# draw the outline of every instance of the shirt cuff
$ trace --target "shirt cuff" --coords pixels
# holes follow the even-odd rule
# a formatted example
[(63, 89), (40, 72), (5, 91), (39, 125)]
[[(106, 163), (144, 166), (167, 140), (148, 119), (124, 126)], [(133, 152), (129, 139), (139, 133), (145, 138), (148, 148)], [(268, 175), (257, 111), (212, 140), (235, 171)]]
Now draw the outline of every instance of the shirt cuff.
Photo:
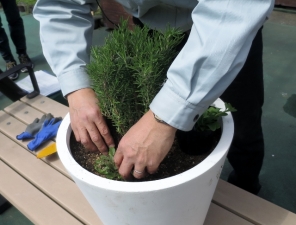
[(181, 97), (174, 92), (165, 84), (155, 97), (150, 105), (150, 109), (159, 117), (164, 121), (170, 125), (180, 130), (186, 131), (190, 131), (193, 127), (198, 119), (207, 108), (207, 106), (204, 107), (199, 105), (194, 105), (181, 98)]
[(85, 68), (77, 68), (79, 69), (72, 70), (62, 74), (58, 76), (59, 84), (60, 82), (61, 89), (63, 96), (65, 96), (70, 93), (80, 89), (87, 88), (91, 87), (91, 82), (88, 75), (85, 70)]

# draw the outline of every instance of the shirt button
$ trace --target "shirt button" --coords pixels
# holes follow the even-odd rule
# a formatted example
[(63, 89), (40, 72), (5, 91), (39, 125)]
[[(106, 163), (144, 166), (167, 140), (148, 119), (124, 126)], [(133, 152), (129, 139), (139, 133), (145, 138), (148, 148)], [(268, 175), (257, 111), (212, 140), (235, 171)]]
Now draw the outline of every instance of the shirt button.
[(198, 114), (195, 116), (193, 121), (196, 122), (198, 120), (199, 116)]

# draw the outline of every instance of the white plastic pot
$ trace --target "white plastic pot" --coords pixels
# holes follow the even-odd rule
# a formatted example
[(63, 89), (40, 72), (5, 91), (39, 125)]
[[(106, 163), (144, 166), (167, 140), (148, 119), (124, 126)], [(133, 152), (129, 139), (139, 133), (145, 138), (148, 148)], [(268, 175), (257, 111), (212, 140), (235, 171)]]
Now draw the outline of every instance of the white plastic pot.
[[(60, 126), (57, 137), (57, 144), (58, 154), (63, 164), (74, 180), (101, 220), (106, 225), (178, 225), (182, 224), (189, 225), (202, 225), (204, 221), (214, 193), (225, 159), (232, 140), (234, 128), (231, 114), (222, 118), (222, 133), (221, 138), (218, 144), (211, 154), (203, 161), (193, 168), (175, 176), (160, 180), (145, 182), (127, 182), (115, 181), (100, 177), (89, 172), (83, 168), (73, 159), (69, 145), (71, 130), (69, 114), (67, 115)], [(213, 104), (217, 107), (224, 109), (224, 103), (219, 99)]]

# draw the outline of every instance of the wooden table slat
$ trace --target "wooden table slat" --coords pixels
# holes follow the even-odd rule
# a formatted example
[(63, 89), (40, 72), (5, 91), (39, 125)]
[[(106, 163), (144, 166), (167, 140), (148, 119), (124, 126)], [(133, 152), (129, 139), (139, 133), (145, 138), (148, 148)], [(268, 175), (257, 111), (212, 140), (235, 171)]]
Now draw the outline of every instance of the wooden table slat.
[(216, 190), (214, 194), (213, 201), (216, 204), (238, 215), (243, 218), (256, 224), (275, 225), (296, 225), (296, 214), (295, 214), (261, 198), (245, 191), (220, 179)]
[[(28, 150), (27, 145), (28, 144), (30, 140), (24, 140), (24, 141), (16, 139), (16, 135), (20, 134), (21, 133), (26, 130), (26, 125), (15, 118), (8, 114), (3, 111), (0, 111), (0, 131), (12, 140), (17, 143), (21, 146), (29, 151), (30, 153), (35, 154), (42, 149), (47, 146), (53, 143), (53, 141), (49, 141), (41, 146), (34, 152)], [(57, 155), (57, 153), (55, 153), (49, 157), (48, 157), (41, 159), (45, 161), (49, 164), (54, 168), (62, 173), (66, 176), (70, 178), (70, 176), (63, 165), (59, 159)]]
[(56, 117), (63, 117), (63, 119), (68, 112), (68, 107), (49, 98), (41, 95), (38, 95), (32, 99), (28, 99), (26, 96), (22, 98), (21, 97), (21, 101), (35, 108), (44, 113), (50, 113)]
[(29, 124), (33, 122), (35, 118), (40, 118), (45, 114), (33, 108), (22, 102), (18, 101), (17, 101), (12, 104), (6, 107), (4, 110), (6, 112), (14, 117), (15, 117), (22, 122), (26, 124)]
[(0, 155), (1, 159), (17, 172), (23, 177), (65, 209), (80, 220), (87, 224), (102, 224), (101, 222), (91, 207), (74, 182), (63, 175), (41, 160), (37, 159), (34, 155), (30, 153), (8, 138), (4, 135), (0, 133), (0, 144), (1, 142)]
[(207, 216), (205, 220), (204, 225), (251, 225), (254, 223), (249, 222), (242, 218), (236, 215), (217, 205), (213, 203), (211, 203)]
[(58, 205), (19, 175), (9, 167), (2, 161), (0, 159), (0, 193), (10, 202), (21, 212), (36, 225), (40, 224), (41, 225), (55, 225), (59, 224), (68, 225), (76, 225), (83, 224)]

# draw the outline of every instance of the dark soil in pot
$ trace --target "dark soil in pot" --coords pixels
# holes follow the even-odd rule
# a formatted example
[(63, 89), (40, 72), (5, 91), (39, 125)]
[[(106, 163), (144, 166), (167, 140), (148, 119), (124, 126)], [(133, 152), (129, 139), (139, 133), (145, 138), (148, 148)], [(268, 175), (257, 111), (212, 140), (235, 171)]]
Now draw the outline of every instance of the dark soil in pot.
[[(196, 134), (185, 132), (178, 132), (178, 138), (176, 137), (175, 141), (170, 151), (166, 157), (160, 165), (158, 170), (155, 174), (149, 175), (144, 179), (135, 181), (149, 181), (162, 179), (176, 175), (190, 169), (198, 164), (206, 158), (212, 151), (216, 146), (220, 139), (221, 133), (221, 129), (220, 129), (210, 135), (206, 133), (206, 136), (210, 136), (210, 138), (200, 138), (200, 133), (197, 138)], [(80, 166), (92, 173), (99, 175), (94, 168), (94, 163), (99, 156), (100, 158), (100, 153), (96, 152), (87, 152), (81, 143), (76, 141), (73, 132), (70, 139), (70, 147), (73, 157)], [(182, 139), (180, 145), (186, 150), (182, 151), (178, 140)], [(203, 146), (202, 150), (199, 149), (199, 146)], [(196, 154), (197, 151), (200, 154)]]
[(215, 131), (199, 131), (193, 130), (185, 132), (185, 131), (178, 130), (176, 133), (176, 137), (179, 144), (179, 148), (184, 152), (187, 154), (192, 155), (201, 155), (206, 154), (209, 150), (213, 148), (213, 143), (216, 143), (216, 140), (220, 140), (219, 139), (221, 135), (221, 129), (219, 129)]

